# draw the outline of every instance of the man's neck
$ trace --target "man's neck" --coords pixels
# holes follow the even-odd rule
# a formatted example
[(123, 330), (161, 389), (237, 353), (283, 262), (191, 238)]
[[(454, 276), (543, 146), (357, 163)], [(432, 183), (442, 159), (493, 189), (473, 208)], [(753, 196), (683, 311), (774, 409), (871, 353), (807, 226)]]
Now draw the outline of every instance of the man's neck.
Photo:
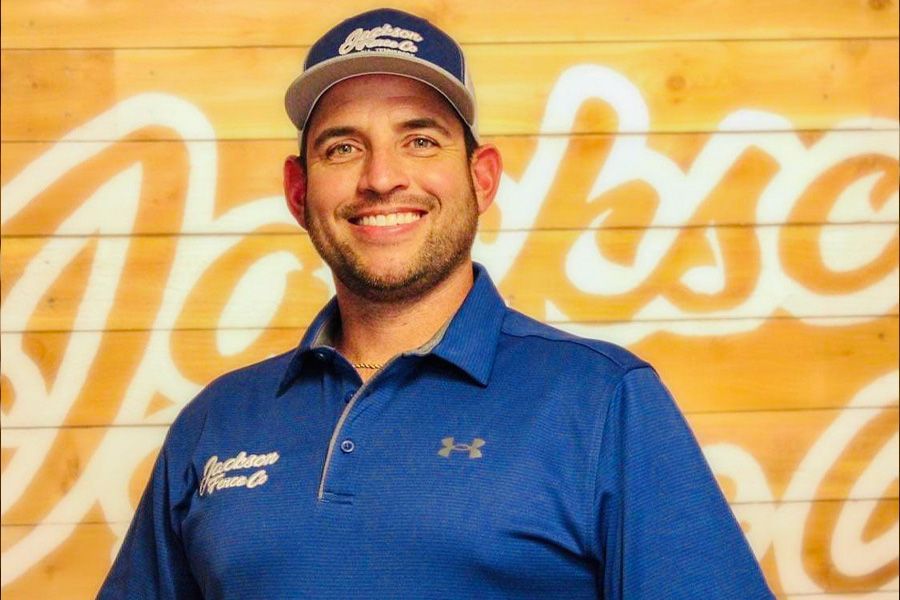
[[(359, 296), (337, 282), (336, 286), (341, 318), (341, 331), (336, 344), (337, 348), (352, 364), (382, 365), (396, 355), (416, 348), (430, 340), (460, 307), (473, 284), (473, 271), (471, 262), (467, 261), (437, 286), (419, 297), (400, 302), (375, 302)], [(364, 381), (373, 375), (378, 369), (356, 368)]]

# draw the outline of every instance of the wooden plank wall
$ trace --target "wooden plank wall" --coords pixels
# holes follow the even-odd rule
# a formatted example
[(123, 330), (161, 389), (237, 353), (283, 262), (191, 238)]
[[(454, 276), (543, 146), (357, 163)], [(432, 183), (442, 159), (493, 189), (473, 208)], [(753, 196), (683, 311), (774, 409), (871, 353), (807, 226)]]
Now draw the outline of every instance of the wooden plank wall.
[[(898, 12), (896, 0), (754, 0), (604, 0), (430, 3), (395, 1), (456, 34), (470, 57), (481, 106), (481, 132), (505, 154), (505, 177), (498, 202), (484, 218), (475, 250), (512, 306), (570, 330), (622, 343), (656, 364), (689, 418), (778, 598), (898, 598)], [(281, 201), (280, 164), (295, 142), (280, 100), (311, 42), (333, 23), (374, 3), (261, 0), (249, 2), (2, 0), (2, 67), (2, 581), (4, 598), (92, 597), (110, 564), (167, 426), (183, 404), (216, 374), (291, 347), (332, 290), (327, 273)]]

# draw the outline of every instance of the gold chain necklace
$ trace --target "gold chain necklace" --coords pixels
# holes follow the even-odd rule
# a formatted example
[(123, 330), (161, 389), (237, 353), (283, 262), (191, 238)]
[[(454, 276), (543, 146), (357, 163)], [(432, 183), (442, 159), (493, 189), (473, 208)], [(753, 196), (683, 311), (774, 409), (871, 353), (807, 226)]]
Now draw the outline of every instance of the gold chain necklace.
[(371, 363), (359, 362), (361, 363), (351, 363), (353, 367), (357, 369), (376, 370), (383, 368), (383, 364)]

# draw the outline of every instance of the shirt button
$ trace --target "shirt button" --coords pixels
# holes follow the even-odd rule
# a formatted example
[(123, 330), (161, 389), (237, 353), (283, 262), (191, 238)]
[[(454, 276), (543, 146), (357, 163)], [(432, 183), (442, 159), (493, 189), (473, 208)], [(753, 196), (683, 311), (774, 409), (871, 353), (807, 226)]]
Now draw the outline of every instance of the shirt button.
[(341, 450), (345, 453), (351, 453), (355, 450), (355, 445), (353, 441), (349, 439), (346, 439), (341, 442), (340, 446)]

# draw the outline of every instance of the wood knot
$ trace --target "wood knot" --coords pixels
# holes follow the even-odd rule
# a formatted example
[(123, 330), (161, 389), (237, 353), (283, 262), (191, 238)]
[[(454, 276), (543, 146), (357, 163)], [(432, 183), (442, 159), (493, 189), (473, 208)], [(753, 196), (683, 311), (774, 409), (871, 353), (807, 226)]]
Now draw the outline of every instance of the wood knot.
[(670, 90), (675, 91), (680, 91), (684, 89), (686, 85), (686, 81), (684, 77), (680, 75), (672, 75), (666, 80), (666, 85)]

